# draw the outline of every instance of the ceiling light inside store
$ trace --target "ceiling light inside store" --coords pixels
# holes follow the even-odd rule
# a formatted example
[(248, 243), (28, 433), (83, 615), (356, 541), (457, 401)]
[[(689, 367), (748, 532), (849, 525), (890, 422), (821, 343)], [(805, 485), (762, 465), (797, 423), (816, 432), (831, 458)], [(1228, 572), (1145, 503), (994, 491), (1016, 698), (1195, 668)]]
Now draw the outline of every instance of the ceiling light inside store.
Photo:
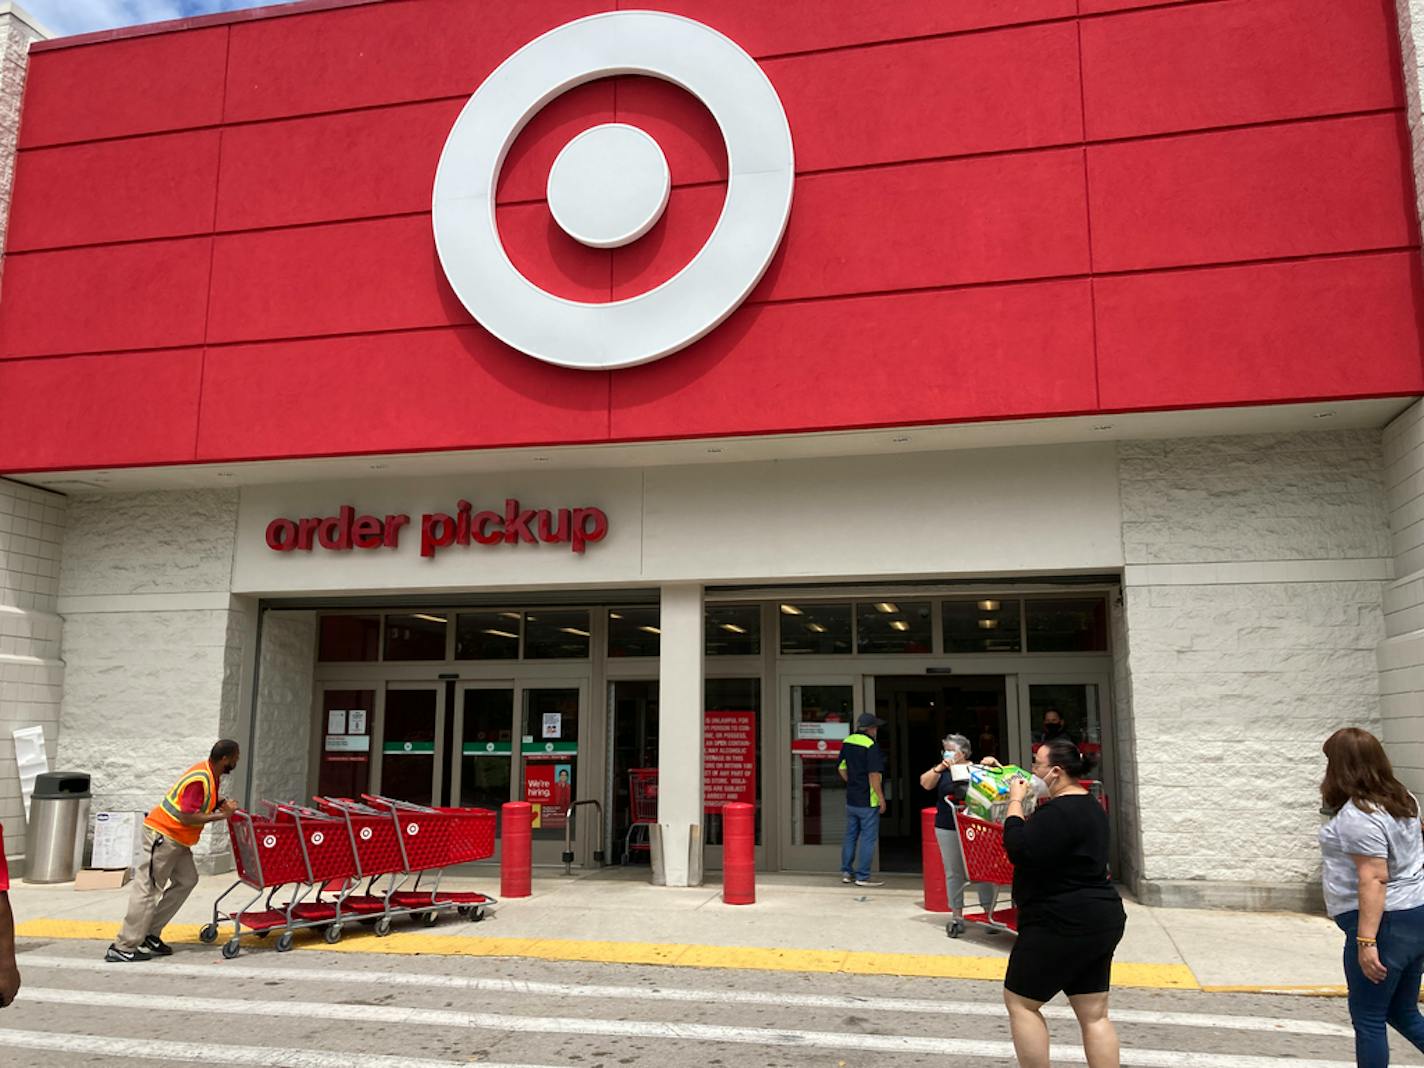
[(804, 614), (802, 609), (792, 604), (784, 603), (779, 606), (782, 614), (790, 616), (799, 616)]
[(520, 613), (516, 612), (506, 611), (498, 614), (503, 618), (515, 620), (520, 619)]
[(995, 619), (980, 619), (978, 623), (979, 629), (996, 629), (999, 625), (999, 621)]
[(909, 623), (902, 620), (894, 620), (889, 624), (892, 629), (903, 632), (909, 630)]
[(637, 629), (644, 632), (655, 635), (660, 635), (661, 632), (659, 628), (654, 626), (641, 626)]
[(482, 633), (492, 636), (517, 640), (519, 635), (498, 629), (491, 629), (487, 628), (482, 631)]
[(806, 624), (806, 629), (815, 633), (826, 633), (827, 628), (819, 623), (812, 622)]
[(997, 612), (1000, 608), (1000, 602), (993, 600), (986, 600), (978, 602), (978, 607), (981, 611), (988, 612)]
[(444, 624), (447, 622), (447, 618), (428, 614), (415, 613), (412, 618), (419, 619), (435, 623)]
[(898, 608), (894, 603), (886, 602), (880, 602), (875, 605), (878, 612), (885, 614), (894, 614), (898, 612)]
[(747, 629), (736, 624), (724, 623), (720, 625), (721, 629), (734, 634), (747, 634)]
[(564, 627), (560, 629), (560, 632), (580, 637), (589, 637), (589, 632), (587, 631), (572, 627)]
[(621, 620), (624, 618), (620, 613), (614, 612), (609, 612), (609, 618), (613, 620)]

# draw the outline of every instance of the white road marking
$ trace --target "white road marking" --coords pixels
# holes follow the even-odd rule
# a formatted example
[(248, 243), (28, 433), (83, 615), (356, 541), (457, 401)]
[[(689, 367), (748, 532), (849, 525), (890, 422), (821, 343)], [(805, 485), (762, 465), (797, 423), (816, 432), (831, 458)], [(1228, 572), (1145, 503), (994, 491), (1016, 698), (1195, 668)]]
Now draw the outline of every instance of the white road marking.
[[(450, 988), (486, 993), (563, 998), (587, 998), (623, 1001), (663, 1001), (708, 1004), (773, 1005), (817, 1009), (978, 1016), (1008, 1019), (1000, 1002), (944, 1001), (905, 998), (805, 995), (774, 992), (706, 990), (572, 984), (414, 973), (315, 968), (275, 963), (267, 967), (223, 963), (219, 972), (211, 965), (185, 965), (166, 961), (153, 967), (165, 975), (208, 978), (221, 977), (260, 980), (290, 977), (303, 982), (322, 981), (368, 986)], [(1353, 1038), (1351, 1026), (1315, 1020), (1220, 1014), (1178, 1013), (1114, 1008), (1110, 1014), (1117, 1023), (1178, 1026), (1216, 1030), (1231, 1030)], [(19, 959), (23, 966), (113, 973), (114, 965), (101, 961), (23, 953)], [(1071, 1008), (1047, 1005), (1043, 1015), (1055, 1019), (1074, 1020)]]
[[(164, 1010), (170, 1017), (185, 1014), (210, 1014), (251, 1018), (266, 1016), (326, 1022), (341, 1021), (534, 1033), (728, 1043), (750, 1045), (925, 1054), (1014, 1060), (1012, 1044), (1002, 1041), (734, 1027), (721, 1025), (527, 1016), (415, 1008), (311, 1002), (228, 999), (165, 995)], [(1120, 1063), (1127, 1068), (1355, 1068), (1349, 1061), (1211, 1054), (1185, 1051), (1124, 1048)], [(25, 987), (22, 996), (29, 1002), (152, 1011), (154, 995)], [(1061, 1045), (1054, 1050), (1057, 1059), (1065, 1063), (1086, 1064), (1082, 1047)]]
[[(471, 1062), (351, 1053), (329, 1053), (293, 1048), (236, 1046), (217, 1041), (199, 1044), (142, 1038), (137, 1039), (6, 1029), (0, 1028), (0, 1049), (24, 1049), (88, 1055), (99, 1060), (128, 1058), (182, 1062), (263, 1066), (267, 1068), (470, 1068)], [(478, 1062), (478, 1068), (541, 1068), (537, 1066)]]

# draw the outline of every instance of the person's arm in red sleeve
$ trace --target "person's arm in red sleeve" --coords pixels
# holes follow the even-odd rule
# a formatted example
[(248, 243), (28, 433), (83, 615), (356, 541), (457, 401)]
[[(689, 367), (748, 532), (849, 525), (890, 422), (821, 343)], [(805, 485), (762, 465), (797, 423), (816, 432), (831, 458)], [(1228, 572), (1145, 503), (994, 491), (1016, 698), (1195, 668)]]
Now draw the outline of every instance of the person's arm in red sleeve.
[(230, 800), (222, 801), (216, 810), (207, 814), (202, 813), (204, 792), (201, 782), (193, 782), (185, 789), (179, 800), (178, 822), (186, 826), (199, 826), (226, 819), (236, 808), (236, 803)]
[(0, 830), (0, 1008), (13, 1002), (22, 984), (15, 956), (14, 929), (14, 919), (8, 896), (9, 879), (4, 852), (3, 830)]

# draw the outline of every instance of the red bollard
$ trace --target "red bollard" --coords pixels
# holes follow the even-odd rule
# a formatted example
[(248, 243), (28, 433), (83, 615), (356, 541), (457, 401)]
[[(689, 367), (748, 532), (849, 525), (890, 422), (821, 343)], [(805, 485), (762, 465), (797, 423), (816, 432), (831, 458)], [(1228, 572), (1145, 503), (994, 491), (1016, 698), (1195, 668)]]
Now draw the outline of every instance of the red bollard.
[(922, 809), (922, 858), (924, 897), (923, 905), (926, 911), (937, 912), (949, 912), (946, 877), (935, 831), (935, 807)]
[(755, 860), (754, 856), (755, 836), (755, 806), (748, 803), (728, 803), (723, 806), (723, 874), (724, 878), (723, 901), (727, 904), (739, 905), (755, 903)]
[(532, 808), (529, 802), (504, 802), (502, 812), (501, 898), (527, 897), (531, 895), (532, 865), (531, 841), (532, 837)]

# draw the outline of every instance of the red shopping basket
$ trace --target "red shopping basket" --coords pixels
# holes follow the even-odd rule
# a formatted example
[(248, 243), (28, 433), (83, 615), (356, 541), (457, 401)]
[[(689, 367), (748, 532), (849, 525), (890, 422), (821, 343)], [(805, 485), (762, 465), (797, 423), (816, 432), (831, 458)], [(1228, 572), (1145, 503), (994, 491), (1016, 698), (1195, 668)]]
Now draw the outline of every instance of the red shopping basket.
[(254, 889), (269, 889), (289, 884), (306, 882), (308, 873), (302, 851), (298, 825), (291, 821), (280, 821), (271, 817), (257, 817), (239, 810), (229, 818), (229, 833), (239, 880)]

